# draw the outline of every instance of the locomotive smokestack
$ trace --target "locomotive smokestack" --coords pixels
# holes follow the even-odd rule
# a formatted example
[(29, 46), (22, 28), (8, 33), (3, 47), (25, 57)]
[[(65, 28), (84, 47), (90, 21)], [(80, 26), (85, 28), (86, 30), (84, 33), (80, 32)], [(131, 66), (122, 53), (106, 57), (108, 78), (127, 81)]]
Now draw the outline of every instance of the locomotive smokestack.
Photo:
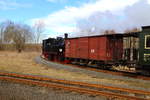
[(68, 34), (66, 32), (64, 35), (65, 39), (69, 38), (68, 37)]

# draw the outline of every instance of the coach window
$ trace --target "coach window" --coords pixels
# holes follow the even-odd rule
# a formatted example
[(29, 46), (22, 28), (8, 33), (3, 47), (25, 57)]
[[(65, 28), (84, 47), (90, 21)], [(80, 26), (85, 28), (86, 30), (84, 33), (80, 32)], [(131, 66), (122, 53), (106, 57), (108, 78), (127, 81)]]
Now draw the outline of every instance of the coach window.
[(145, 38), (145, 49), (150, 49), (150, 35), (146, 35)]
[(144, 61), (146, 62), (150, 62), (150, 54), (144, 54)]

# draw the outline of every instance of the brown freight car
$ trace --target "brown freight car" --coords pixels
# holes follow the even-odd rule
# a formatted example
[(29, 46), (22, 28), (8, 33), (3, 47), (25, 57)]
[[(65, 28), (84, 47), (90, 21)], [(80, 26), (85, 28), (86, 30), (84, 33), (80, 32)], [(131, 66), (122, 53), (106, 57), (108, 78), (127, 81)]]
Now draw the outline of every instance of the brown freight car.
[(67, 38), (65, 41), (65, 56), (68, 60), (73, 61), (77, 61), (81, 63), (88, 63), (92, 61), (95, 61), (97, 63), (102, 62), (106, 64), (109, 64), (119, 62), (117, 61), (122, 60), (123, 50), (123, 35), (121, 34), (111, 34), (113, 35), (109, 35), (93, 36), (85, 37), (71, 38)]

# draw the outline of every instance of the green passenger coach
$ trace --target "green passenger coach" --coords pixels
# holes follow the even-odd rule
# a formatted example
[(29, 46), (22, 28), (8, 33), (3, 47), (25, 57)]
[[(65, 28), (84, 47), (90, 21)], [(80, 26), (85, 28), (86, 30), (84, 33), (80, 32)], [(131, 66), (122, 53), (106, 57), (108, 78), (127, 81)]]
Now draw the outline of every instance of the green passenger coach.
[(145, 72), (148, 71), (149, 73), (150, 69), (150, 26), (144, 26), (146, 27), (142, 27), (142, 30), (139, 35), (139, 63), (138, 64), (140, 69), (145, 70)]

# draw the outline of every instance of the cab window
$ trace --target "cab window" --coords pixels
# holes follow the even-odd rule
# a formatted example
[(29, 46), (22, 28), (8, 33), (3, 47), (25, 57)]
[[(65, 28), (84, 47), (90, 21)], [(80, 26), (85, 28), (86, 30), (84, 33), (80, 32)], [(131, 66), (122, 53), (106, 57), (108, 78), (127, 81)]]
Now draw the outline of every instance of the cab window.
[(150, 35), (146, 35), (145, 38), (145, 49), (150, 49)]

